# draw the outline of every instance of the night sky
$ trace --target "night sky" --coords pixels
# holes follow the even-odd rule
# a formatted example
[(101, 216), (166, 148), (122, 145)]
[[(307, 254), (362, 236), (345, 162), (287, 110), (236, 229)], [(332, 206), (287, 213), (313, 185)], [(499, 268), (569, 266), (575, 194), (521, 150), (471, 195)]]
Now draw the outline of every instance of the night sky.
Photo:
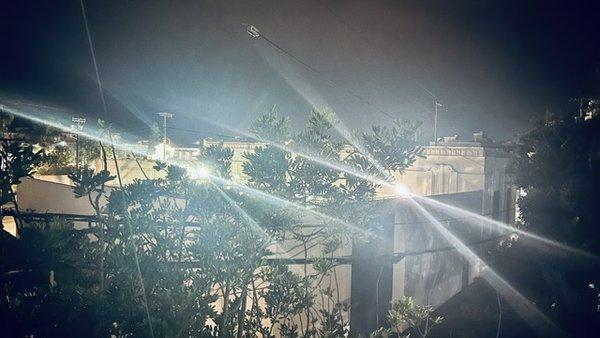
[[(85, 2), (101, 78), (106, 89), (109, 120), (122, 129), (143, 136), (149, 124), (157, 122), (156, 112), (166, 110), (174, 112), (173, 126), (200, 132), (194, 133), (174, 128), (171, 132), (175, 139), (184, 142), (218, 134), (208, 120), (245, 130), (252, 118), (276, 105), (281, 113), (292, 116), (297, 126), (305, 118), (313, 105), (332, 107), (349, 127), (362, 128), (371, 124), (388, 124), (391, 116), (424, 121), (424, 138), (431, 136), (433, 100), (427, 91), (432, 92), (445, 107), (440, 113), (440, 135), (460, 134), (468, 139), (473, 131), (483, 130), (496, 139), (510, 139), (531, 127), (531, 121), (544, 115), (546, 110), (558, 111), (577, 110), (572, 98), (599, 96), (600, 83), (600, 6), (593, 2), (551, 1), (308, 1), (89, 1)], [(0, 1), (0, 99), (4, 101), (36, 102), (71, 110), (82, 116), (103, 116), (79, 1)], [(255, 25), (267, 38), (310, 67), (301, 64), (262, 39), (251, 39), (242, 23)]]

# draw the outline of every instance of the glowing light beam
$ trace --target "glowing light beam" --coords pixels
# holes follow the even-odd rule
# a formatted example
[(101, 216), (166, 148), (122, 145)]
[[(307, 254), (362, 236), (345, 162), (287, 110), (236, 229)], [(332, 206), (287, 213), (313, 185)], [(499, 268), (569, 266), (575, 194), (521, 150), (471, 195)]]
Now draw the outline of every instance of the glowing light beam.
[(335, 163), (329, 160), (306, 153), (299, 149), (295, 148), (270, 140), (264, 138), (260, 138), (247, 132), (242, 131), (226, 125), (203, 119), (206, 122), (223, 129), (245, 137), (249, 138), (258, 142), (262, 142), (279, 149), (306, 159), (314, 163), (320, 164), (324, 167), (343, 172), (357, 178), (364, 179), (385, 187), (394, 188), (394, 184), (378, 178), (374, 175), (364, 173), (340, 162)]
[(551, 321), (540, 311), (536, 308), (534, 304), (519, 292), (490, 267), (465, 244), (449, 230), (445, 227), (430, 213), (422, 206), (413, 199), (408, 199), (415, 208), (426, 217), (429, 222), (433, 225), (434, 229), (442, 235), (450, 244), (454, 246), (461, 255), (473, 266), (481, 265), (480, 273), (481, 277), (487, 281), (492, 287), (500, 293), (503, 297), (512, 307), (528, 324), (532, 329), (538, 333), (540, 337), (566, 337), (566, 334)]
[(470, 223), (482, 227), (483, 225), (476, 221), (480, 221), (494, 226), (497, 228), (522, 235), (551, 246), (586, 257), (595, 258), (596, 256), (587, 252), (550, 239), (522, 230), (507, 224), (473, 212), (426, 197), (411, 194), (412, 197), (437, 208), (441, 209), (454, 216), (469, 216), (464, 218)]
[(297, 204), (279, 197), (272, 195), (257, 189), (252, 188), (242, 184), (211, 175), (210, 178), (213, 180), (229, 186), (235, 189), (238, 189), (250, 195), (248, 196), (254, 196), (273, 205), (281, 206), (311, 214), (319, 218), (330, 222), (347, 228), (355, 232), (360, 233), (366, 236), (374, 236), (373, 234), (367, 231), (340, 219), (315, 210)]

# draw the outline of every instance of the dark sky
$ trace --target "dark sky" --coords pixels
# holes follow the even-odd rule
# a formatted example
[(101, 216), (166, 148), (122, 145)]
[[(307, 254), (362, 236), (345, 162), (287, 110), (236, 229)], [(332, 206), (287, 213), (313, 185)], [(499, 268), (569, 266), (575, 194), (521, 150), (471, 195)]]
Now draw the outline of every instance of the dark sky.
[[(398, 118), (423, 120), (425, 137), (431, 134), (433, 101), (424, 88), (435, 94), (445, 106), (440, 115), (440, 134), (461, 134), (467, 139), (472, 131), (484, 130), (497, 139), (508, 139), (529, 128), (532, 119), (543, 115), (546, 109), (577, 109), (568, 99), (598, 95), (600, 81), (600, 7), (593, 2), (559, 1), (285, 1), (281, 0), (263, 1), (89, 1), (85, 2), (102, 81), (107, 89), (109, 120), (133, 133), (145, 134), (144, 122), (155, 123), (157, 111), (167, 110), (175, 112), (174, 125), (179, 128), (201, 130), (204, 135), (172, 130), (178, 140), (187, 141), (210, 135), (215, 129), (206, 119), (245, 130), (254, 116), (276, 105), (281, 113), (291, 115), (297, 124), (306, 117), (311, 105), (332, 107), (349, 127), (358, 128), (391, 121), (380, 109)], [(102, 111), (78, 0), (62, 1), (0, 1), (0, 99), (38, 102), (72, 110), (87, 116), (100, 116)], [(241, 23), (255, 25), (270, 40), (315, 69), (318, 74), (280, 52), (266, 41), (249, 37)]]

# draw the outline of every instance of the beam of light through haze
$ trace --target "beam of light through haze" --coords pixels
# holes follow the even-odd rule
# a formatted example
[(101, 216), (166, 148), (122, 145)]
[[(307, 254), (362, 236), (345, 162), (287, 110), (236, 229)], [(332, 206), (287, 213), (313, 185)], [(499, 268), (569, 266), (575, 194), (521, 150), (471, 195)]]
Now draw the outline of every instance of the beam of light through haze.
[(519, 316), (524, 319), (531, 328), (542, 337), (566, 337), (566, 334), (560, 329), (530, 301), (520, 293), (489, 266), (476, 254), (422, 206), (412, 198), (407, 199), (420, 213), (426, 217), (435, 230), (439, 233), (469, 262), (472, 267), (480, 267), (480, 276), (484, 279), (496, 290), (500, 293), (503, 297), (512, 307)]

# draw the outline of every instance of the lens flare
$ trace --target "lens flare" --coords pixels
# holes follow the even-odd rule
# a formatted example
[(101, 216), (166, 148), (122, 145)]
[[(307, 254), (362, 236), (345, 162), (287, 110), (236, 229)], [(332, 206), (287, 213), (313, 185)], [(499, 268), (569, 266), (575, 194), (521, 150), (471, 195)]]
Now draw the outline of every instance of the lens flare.
[[(264, 239), (267, 247), (272, 246), (275, 250), (272, 251), (271, 257), (277, 257), (285, 259), (290, 259), (292, 258), (284, 248), (258, 224), (258, 222), (251, 217), (246, 210), (245, 210), (234, 200), (221, 188), (213, 182), (211, 182), (216, 189), (223, 197), (236, 211), (251, 227), (256, 233)], [(290, 268), (297, 273), (301, 274), (304, 272), (298, 268), (296, 265), (292, 265)]]
[(411, 197), (411, 195), (410, 191), (406, 186), (399, 184), (398, 184), (394, 186), (394, 191), (396, 196), (402, 198), (407, 198)]
[(211, 171), (209, 167), (202, 165), (200, 167), (195, 170), (191, 170), (190, 173), (190, 178), (195, 179), (207, 179), (211, 175)]
[(310, 208), (296, 204), (285, 199), (278, 197), (257, 189), (252, 188), (240, 183), (235, 182), (211, 175), (210, 179), (214, 181), (228, 186), (241, 192), (245, 193), (254, 198), (258, 198), (270, 204), (295, 210), (304, 213), (312, 214), (318, 218), (346, 228), (352, 231), (368, 237), (374, 236), (373, 234), (365, 230), (338, 218), (326, 214)]
[(222, 129), (226, 130), (235, 134), (240, 135), (259, 142), (263, 142), (271, 146), (298, 156), (328, 168), (342, 172), (357, 178), (363, 179), (388, 188), (394, 188), (393, 184), (385, 180), (378, 178), (376, 174), (369, 174), (365, 173), (338, 161), (334, 162), (330, 159), (326, 159), (320, 156), (310, 154), (306, 151), (293, 147), (288, 146), (275, 141), (263, 138), (259, 138), (254, 135), (223, 124), (203, 119), (204, 121)]

